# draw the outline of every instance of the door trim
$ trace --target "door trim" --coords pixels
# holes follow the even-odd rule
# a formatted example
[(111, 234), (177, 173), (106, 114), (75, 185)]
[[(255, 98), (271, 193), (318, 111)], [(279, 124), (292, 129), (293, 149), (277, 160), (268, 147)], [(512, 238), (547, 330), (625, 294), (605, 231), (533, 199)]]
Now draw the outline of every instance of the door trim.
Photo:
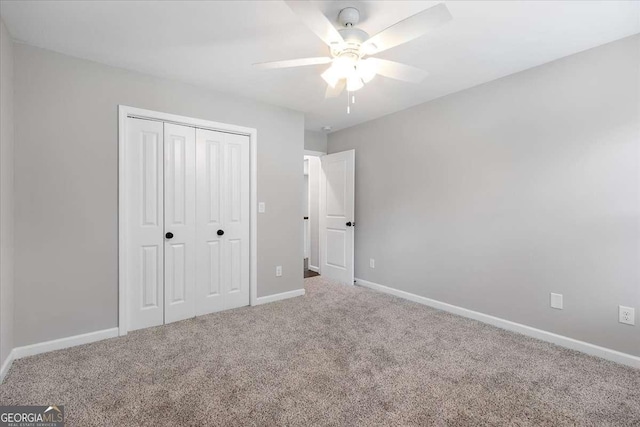
[(307, 150), (305, 148), (304, 152), (304, 156), (308, 156), (319, 157), (326, 155), (328, 153), (319, 151)]
[(159, 121), (216, 131), (244, 135), (250, 137), (250, 280), (250, 306), (258, 305), (257, 296), (257, 129), (160, 112), (123, 105), (118, 105), (118, 111), (118, 331), (120, 336), (126, 335), (128, 331), (127, 304), (128, 286), (125, 273), (127, 260), (126, 245), (126, 238), (127, 208), (126, 197), (128, 186), (126, 179), (125, 168), (126, 118), (131, 117)]

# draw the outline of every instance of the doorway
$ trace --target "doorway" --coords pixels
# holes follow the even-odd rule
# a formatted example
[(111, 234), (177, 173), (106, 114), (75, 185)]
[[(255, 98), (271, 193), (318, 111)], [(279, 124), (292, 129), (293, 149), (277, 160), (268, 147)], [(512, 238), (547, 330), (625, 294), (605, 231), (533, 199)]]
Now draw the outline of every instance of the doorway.
[(320, 275), (319, 266), (319, 203), (320, 199), (319, 195), (320, 187), (320, 156), (325, 153), (306, 151), (303, 160), (303, 177), (304, 181), (303, 186), (303, 234), (304, 238), (303, 253), (303, 262), (304, 278), (314, 277)]
[(304, 162), (303, 217), (304, 251), (303, 257), (305, 278), (318, 273), (329, 279), (345, 284), (353, 285), (355, 276), (354, 263), (355, 239), (355, 149), (342, 152), (329, 154), (319, 153), (310, 154), (305, 150)]

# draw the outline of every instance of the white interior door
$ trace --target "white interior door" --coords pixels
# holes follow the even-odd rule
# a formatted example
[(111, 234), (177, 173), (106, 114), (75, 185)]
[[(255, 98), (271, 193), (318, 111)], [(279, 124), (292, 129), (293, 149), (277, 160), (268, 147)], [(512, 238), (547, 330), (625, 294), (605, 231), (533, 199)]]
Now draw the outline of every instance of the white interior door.
[(250, 263), (250, 221), (249, 203), (250, 193), (249, 181), (250, 155), (250, 141), (248, 136), (198, 129), (196, 133), (197, 183), (196, 233), (197, 257), (196, 313), (200, 315), (222, 310), (249, 305)]
[(125, 248), (127, 259), (125, 275), (128, 285), (127, 312), (129, 331), (163, 324), (164, 309), (163, 232), (164, 228), (163, 207), (163, 123), (149, 120), (127, 118), (127, 131), (125, 151), (125, 171), (128, 181), (126, 221), (122, 226), (126, 227), (126, 236)]
[(165, 123), (164, 128), (165, 163), (164, 174), (164, 226), (165, 238), (164, 271), (165, 293), (165, 324), (195, 316), (196, 250), (196, 177), (195, 128)]
[(355, 149), (343, 152), (321, 156), (322, 169), (320, 192), (320, 268), (322, 276), (346, 284), (354, 284), (354, 236), (355, 218), (354, 214), (355, 184)]

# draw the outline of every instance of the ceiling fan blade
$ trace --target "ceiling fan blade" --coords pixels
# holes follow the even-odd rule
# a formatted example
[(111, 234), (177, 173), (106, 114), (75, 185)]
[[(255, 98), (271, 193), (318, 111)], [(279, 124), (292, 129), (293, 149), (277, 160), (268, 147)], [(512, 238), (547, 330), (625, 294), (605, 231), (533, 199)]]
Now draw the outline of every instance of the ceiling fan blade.
[(303, 58), (297, 59), (267, 62), (253, 64), (256, 68), (265, 69), (275, 69), (295, 67), (306, 66), (311, 65), (326, 64), (331, 62), (333, 58), (327, 57), (316, 57), (314, 58)]
[(321, 11), (308, 1), (294, 0), (287, 0), (286, 2), (289, 7), (305, 24), (313, 32), (328, 45), (345, 42), (339, 32)]
[(422, 36), (431, 30), (451, 20), (452, 16), (444, 2), (434, 6), (400, 21), (369, 38), (363, 45), (364, 51), (371, 55), (397, 46)]
[(376, 58), (368, 58), (367, 60), (375, 69), (377, 74), (390, 78), (414, 83), (418, 83), (428, 76), (428, 72), (408, 65), (392, 61)]
[(346, 85), (346, 81), (343, 79), (336, 83), (335, 87), (330, 87), (332, 86), (328, 85), (325, 93), (325, 98), (334, 98), (340, 95), (344, 89)]

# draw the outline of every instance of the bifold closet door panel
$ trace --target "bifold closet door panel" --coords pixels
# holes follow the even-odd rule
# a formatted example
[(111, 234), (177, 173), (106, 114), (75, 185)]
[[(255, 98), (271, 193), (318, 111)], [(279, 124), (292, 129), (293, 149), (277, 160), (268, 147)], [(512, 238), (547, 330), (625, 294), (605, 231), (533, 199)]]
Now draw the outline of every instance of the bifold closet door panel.
[(249, 169), (250, 165), (249, 150), (249, 137), (207, 130), (198, 129), (196, 133), (197, 169), (197, 289), (196, 312), (200, 315), (231, 308), (249, 305), (249, 196)]
[(124, 164), (127, 190), (127, 210), (125, 214), (126, 222), (126, 235), (125, 248), (127, 260), (126, 269), (128, 288), (127, 307), (129, 331), (163, 324), (164, 309), (163, 232), (163, 123), (147, 120), (127, 118), (127, 129)]
[(223, 231), (222, 208), (224, 204), (223, 197), (223, 157), (224, 133), (198, 129), (196, 129), (196, 174), (197, 178), (196, 231), (197, 264), (196, 299), (196, 315), (201, 315), (219, 311), (224, 309), (224, 297), (223, 258), (224, 235), (218, 235), (219, 230)]
[(225, 282), (226, 288), (225, 309), (249, 305), (250, 262), (250, 137), (243, 135), (225, 134), (223, 165), (224, 177), (223, 214), (225, 230), (225, 242), (223, 258), (225, 267)]
[(168, 323), (195, 316), (196, 250), (196, 173), (195, 128), (164, 123), (164, 156), (165, 160), (164, 175), (164, 238), (165, 242), (164, 249), (165, 312), (164, 321)]

